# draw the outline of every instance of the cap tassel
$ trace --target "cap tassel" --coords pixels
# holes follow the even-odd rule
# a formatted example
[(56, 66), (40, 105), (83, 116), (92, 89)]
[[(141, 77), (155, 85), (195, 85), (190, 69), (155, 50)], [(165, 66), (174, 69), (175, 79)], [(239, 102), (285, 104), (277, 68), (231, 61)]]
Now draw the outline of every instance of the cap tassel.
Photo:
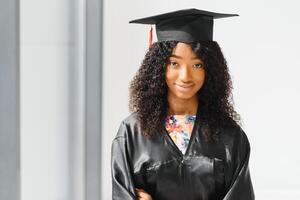
[(149, 48), (153, 47), (152, 46), (153, 38), (153, 30), (152, 25), (149, 32)]

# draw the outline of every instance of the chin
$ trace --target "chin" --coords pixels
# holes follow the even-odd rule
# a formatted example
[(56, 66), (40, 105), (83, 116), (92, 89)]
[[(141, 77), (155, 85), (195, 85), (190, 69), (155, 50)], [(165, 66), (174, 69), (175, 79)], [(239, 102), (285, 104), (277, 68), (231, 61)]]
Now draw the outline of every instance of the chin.
[(180, 93), (175, 95), (177, 96), (175, 97), (186, 100), (192, 99), (195, 95), (196, 94), (184, 94)]

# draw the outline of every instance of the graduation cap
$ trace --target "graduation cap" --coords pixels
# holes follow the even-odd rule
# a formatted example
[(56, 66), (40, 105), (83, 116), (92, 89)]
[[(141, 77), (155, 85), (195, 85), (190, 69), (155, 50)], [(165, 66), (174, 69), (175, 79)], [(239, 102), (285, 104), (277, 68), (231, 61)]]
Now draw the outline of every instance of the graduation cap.
[[(213, 25), (214, 19), (229, 17), (238, 16), (237, 14), (230, 14), (218, 13), (207, 11), (195, 9), (185, 9), (152, 16), (138, 19), (130, 21), (129, 23), (150, 24), (155, 24), (157, 37), (158, 42), (165, 41), (173, 41), (188, 42), (186, 43), (192, 42), (209, 40), (213, 40)], [(152, 29), (151, 27), (150, 42), (150, 48), (152, 43)]]

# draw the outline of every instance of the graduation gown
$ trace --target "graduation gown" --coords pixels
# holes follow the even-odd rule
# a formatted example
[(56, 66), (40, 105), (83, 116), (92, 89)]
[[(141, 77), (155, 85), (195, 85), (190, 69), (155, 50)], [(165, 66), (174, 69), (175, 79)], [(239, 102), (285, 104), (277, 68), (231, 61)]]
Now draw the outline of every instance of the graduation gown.
[(132, 200), (137, 199), (135, 192), (135, 188), (141, 188), (151, 195), (153, 200), (242, 200), (254, 200), (254, 194), (249, 171), (248, 164), (250, 153), (250, 146), (247, 137), (244, 132), (240, 127), (232, 128), (225, 128), (221, 129), (220, 138), (217, 143), (210, 143), (205, 140), (201, 126), (199, 124), (199, 120), (198, 112), (196, 119), (188, 146), (185, 154), (183, 155), (171, 138), (166, 130), (149, 138), (143, 135), (136, 117), (136, 113), (133, 113), (122, 121), (117, 134), (112, 143), (111, 150), (112, 200)]

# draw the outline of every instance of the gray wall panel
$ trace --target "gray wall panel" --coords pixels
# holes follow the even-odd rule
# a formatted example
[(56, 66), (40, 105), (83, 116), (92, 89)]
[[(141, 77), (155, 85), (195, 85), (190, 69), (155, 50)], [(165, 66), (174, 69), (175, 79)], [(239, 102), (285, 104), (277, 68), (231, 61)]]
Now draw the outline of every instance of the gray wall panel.
[(20, 158), (19, 145), (20, 141), (19, 128), (19, 34), (19, 26), (18, 22), (19, 12), (19, 2), (16, 0), (0, 0), (0, 26), (1, 30), (0, 35), (0, 200), (16, 200), (20, 199)]
[(101, 188), (101, 122), (102, 86), (102, 65), (101, 67), (102, 53), (102, 0), (87, 0), (86, 3), (87, 7), (86, 26), (86, 155), (86, 200), (100, 200)]

